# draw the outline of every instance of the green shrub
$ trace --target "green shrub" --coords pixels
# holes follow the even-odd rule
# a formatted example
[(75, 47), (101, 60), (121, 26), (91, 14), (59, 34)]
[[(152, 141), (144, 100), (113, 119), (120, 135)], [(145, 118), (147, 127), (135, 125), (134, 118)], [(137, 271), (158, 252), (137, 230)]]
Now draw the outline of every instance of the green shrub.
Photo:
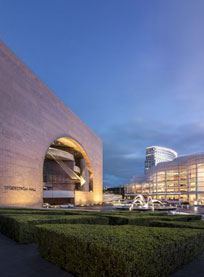
[(13, 208), (0, 208), (0, 214), (15, 213), (23, 214), (24, 213), (32, 213), (34, 210), (35, 212), (37, 211), (33, 209), (29, 209)]
[(37, 226), (36, 235), (36, 239), (39, 251), (42, 256), (51, 262), (78, 276), (87, 277), (113, 277), (119, 277), (123, 276), (128, 277), (132, 276), (145, 277), (159, 277), (167, 276), (172, 273), (182, 265), (187, 263), (200, 254), (201, 254), (204, 248), (204, 232), (200, 230), (175, 228), (165, 228), (133, 226), (129, 225), (124, 226), (76, 225), (55, 225), (45, 225)]
[(60, 210), (50, 209), (32, 209), (14, 208), (0, 208), (0, 214), (29, 214), (34, 215), (32, 214), (41, 215), (64, 215), (68, 214), (73, 215), (99, 215), (99, 212), (91, 211), (72, 210), (66, 209), (68, 210), (58, 209)]
[(195, 221), (182, 222), (178, 221), (152, 221), (150, 224), (150, 226), (162, 227), (177, 228), (182, 228), (199, 229), (204, 229), (204, 221), (199, 221), (197, 220)]
[(99, 213), (103, 216), (164, 216), (168, 215), (167, 212), (161, 212), (157, 211), (153, 212), (134, 211), (123, 211), (113, 210), (115, 211), (101, 212)]
[(161, 220), (162, 220), (162, 217), (157, 217), (147, 216), (143, 216), (139, 217), (141, 216), (136, 217), (130, 216), (132, 217), (128, 217), (128, 224), (132, 225), (145, 226), (150, 226), (151, 222), (156, 219)]
[(88, 211), (63, 209), (35, 209), (15, 208), (0, 208), (0, 214), (22, 214), (29, 215), (27, 214), (36, 215), (92, 215), (110, 217), (110, 216), (135, 217), (145, 217), (147, 216), (158, 217), (162, 216), (162, 218), (168, 217), (168, 220), (173, 220), (177, 218), (176, 220), (186, 221), (193, 220), (200, 220), (202, 216), (198, 215), (169, 215), (165, 212), (161, 212), (157, 211), (153, 212), (133, 211), (112, 211), (106, 212)]
[(167, 220), (178, 221), (188, 221), (197, 220), (201, 220), (202, 218), (202, 216), (200, 215), (193, 215), (189, 214), (191, 215), (168, 215), (167, 217), (163, 217), (169, 219)]
[(149, 226), (151, 222), (156, 220), (161, 221), (185, 221), (185, 222), (193, 220), (200, 220), (202, 216), (198, 215), (159, 215), (155, 215), (155, 216), (143, 214), (139, 214), (121, 215), (110, 215), (108, 214), (105, 216), (109, 218), (109, 224), (112, 225), (125, 225), (127, 224), (134, 225)]
[(66, 224), (64, 223), (75, 224), (108, 224), (108, 219), (104, 217), (88, 216), (84, 215), (0, 215), (0, 231), (4, 234), (11, 238), (20, 243), (31, 243), (34, 241), (35, 225), (40, 224), (51, 223)]

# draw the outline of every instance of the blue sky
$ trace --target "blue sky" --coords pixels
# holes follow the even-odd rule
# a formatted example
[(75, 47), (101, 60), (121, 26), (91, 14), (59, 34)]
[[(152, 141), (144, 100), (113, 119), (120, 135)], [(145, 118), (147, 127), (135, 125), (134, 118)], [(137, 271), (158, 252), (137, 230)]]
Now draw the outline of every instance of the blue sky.
[(113, 186), (122, 184), (130, 180), (133, 175), (138, 175), (144, 173), (144, 163), (145, 147), (152, 145), (159, 145), (173, 148), (181, 155), (204, 151), (204, 4), (204, 0), (103, 0), (17, 0), (0, 0), (0, 37), (44, 82), (78, 115), (101, 137), (104, 143), (104, 184)]

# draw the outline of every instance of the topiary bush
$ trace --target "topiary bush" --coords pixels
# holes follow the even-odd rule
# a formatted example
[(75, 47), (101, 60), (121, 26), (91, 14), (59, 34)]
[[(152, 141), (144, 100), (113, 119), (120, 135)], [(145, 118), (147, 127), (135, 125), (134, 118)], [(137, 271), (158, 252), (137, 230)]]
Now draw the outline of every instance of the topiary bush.
[(123, 226), (83, 225), (52, 225), (42, 225), (36, 227), (36, 240), (40, 254), (49, 261), (65, 269), (65, 270), (78, 276), (87, 277), (119, 277), (123, 276), (128, 277), (132, 276), (145, 277), (165, 277), (177, 270), (180, 266), (189, 262), (203, 252), (204, 246), (204, 232), (200, 230), (175, 228), (164, 228), (135, 226), (127, 225)]

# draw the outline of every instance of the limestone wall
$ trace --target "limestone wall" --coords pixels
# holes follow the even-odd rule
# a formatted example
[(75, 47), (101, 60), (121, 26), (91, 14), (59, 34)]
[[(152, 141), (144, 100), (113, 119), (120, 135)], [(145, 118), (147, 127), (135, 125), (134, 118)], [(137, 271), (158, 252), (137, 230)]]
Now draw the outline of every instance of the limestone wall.
[(42, 203), (43, 179), (43, 164), (45, 155), (48, 148), (53, 141), (60, 137), (70, 137), (76, 140), (85, 150), (91, 165), (93, 172), (93, 192), (79, 192), (80, 196), (76, 199), (85, 199), (97, 203), (102, 201), (102, 142), (79, 118), (34, 74), (0, 41), (0, 205), (22, 206), (33, 207), (41, 207)]

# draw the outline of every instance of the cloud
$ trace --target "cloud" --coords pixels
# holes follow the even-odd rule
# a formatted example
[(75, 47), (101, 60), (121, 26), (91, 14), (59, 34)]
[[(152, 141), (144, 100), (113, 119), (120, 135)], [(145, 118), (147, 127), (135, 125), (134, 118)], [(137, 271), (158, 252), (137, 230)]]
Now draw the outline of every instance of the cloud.
[(140, 119), (140, 120), (128, 122), (123, 124), (116, 124), (101, 135), (104, 143), (104, 185), (116, 186), (121, 185), (129, 181), (134, 175), (140, 175), (144, 174), (145, 149), (147, 146), (156, 145), (172, 148), (176, 150), (181, 156), (204, 151), (204, 124), (201, 122), (194, 122), (185, 124), (172, 124), (159, 121), (149, 121)]

